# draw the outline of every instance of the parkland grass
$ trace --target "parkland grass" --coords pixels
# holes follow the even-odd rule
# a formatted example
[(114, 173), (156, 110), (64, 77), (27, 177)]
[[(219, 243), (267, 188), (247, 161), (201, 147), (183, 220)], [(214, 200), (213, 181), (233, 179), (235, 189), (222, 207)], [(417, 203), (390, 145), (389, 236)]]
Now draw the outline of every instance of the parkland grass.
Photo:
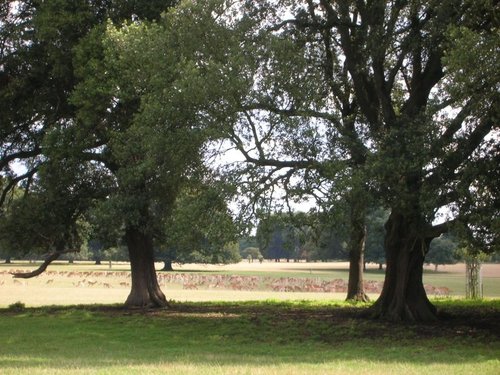
[[(31, 307), (51, 304), (64, 305), (99, 303), (103, 304), (122, 303), (126, 299), (130, 289), (130, 281), (118, 274), (131, 271), (128, 263), (114, 263), (110, 269), (108, 264), (96, 265), (91, 262), (76, 262), (72, 264), (57, 262), (49, 267), (50, 272), (65, 273), (56, 277), (45, 273), (35, 278), (27, 280), (14, 280), (8, 271), (22, 269), (26, 270), (35, 268), (37, 265), (17, 261), (11, 265), (0, 264), (0, 308), (21, 301)], [(176, 265), (174, 274), (209, 275), (232, 275), (255, 276), (263, 278), (306, 278), (322, 280), (342, 279), (346, 281), (348, 277), (348, 264), (335, 262), (327, 263), (286, 263), (264, 262), (264, 264), (243, 262), (235, 265)], [(197, 290), (185, 289), (182, 284), (172, 284), (161, 285), (167, 298), (179, 301), (235, 301), (276, 299), (285, 300), (344, 300), (346, 293), (317, 293), (279, 292), (263, 289), (249, 291), (243, 290), (233, 290), (215, 289), (201, 287)], [(447, 297), (462, 298), (465, 293), (465, 265), (441, 266), (436, 273), (431, 266), (424, 271), (424, 283), (439, 287), (446, 287), (451, 291)], [(488, 298), (500, 298), (500, 264), (485, 264), (483, 276), (484, 296)], [(78, 287), (79, 283), (84, 281), (83, 273), (98, 271), (103, 272), (112, 277), (92, 278), (97, 284)], [(370, 265), (364, 276), (365, 280), (383, 281), (384, 275), (383, 270), (378, 270), (376, 265)], [(371, 299), (376, 299), (378, 294), (370, 294)], [(80, 275), (69, 277), (73, 272)], [(161, 268), (162, 264), (157, 264), (157, 269)], [(159, 271), (160, 275), (165, 273)]]
[(270, 301), (231, 303), (175, 303), (167, 310), (126, 310), (117, 305), (108, 305), (25, 308), (21, 303), (0, 311), (0, 374), (232, 374), (498, 374), (500, 370), (499, 300), (470, 303), (459, 301), (445, 300), (436, 302), (442, 317), (441, 322), (430, 324), (390, 324), (363, 317), (368, 305), (352, 305), (340, 302), (303, 301), (297, 302)]
[[(120, 307), (131, 288), (119, 285), (127, 280), (113, 277), (128, 269), (128, 263), (97, 266), (88, 263), (73, 264), (56, 264), (49, 268), (63, 274), (56, 277), (45, 275), (17, 284), (5, 270), (13, 268), (34, 268), (28, 264), (0, 265), (0, 292), (0, 374), (293, 374), (500, 374), (500, 276), (493, 266), (483, 278), (489, 299), (482, 302), (467, 302), (459, 298), (465, 280), (460, 272), (426, 270), (423, 282), (451, 288), (454, 296), (433, 300), (440, 312), (441, 320), (434, 324), (419, 325), (415, 324), (397, 325), (371, 320), (363, 316), (368, 305), (351, 305), (343, 302), (345, 293), (281, 293), (264, 290), (252, 291), (217, 290), (186, 290), (176, 284), (167, 284), (164, 289), (167, 298), (173, 299), (171, 308), (157, 311), (125, 310)], [(241, 264), (231, 267), (187, 265), (178, 268), (179, 273), (252, 275), (271, 277), (312, 277), (324, 280), (348, 277), (346, 269), (336, 264), (257, 264), (250, 266)], [(106, 271), (110, 274), (96, 279), (95, 286), (77, 287), (83, 276), (69, 276), (71, 272)], [(382, 280), (383, 273), (372, 267), (364, 276), (369, 280)]]

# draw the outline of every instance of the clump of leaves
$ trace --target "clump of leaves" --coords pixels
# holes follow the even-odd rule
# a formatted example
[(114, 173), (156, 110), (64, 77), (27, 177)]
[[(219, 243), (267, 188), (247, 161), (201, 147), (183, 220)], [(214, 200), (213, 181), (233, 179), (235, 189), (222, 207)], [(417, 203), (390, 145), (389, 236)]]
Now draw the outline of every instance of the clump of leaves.
[(23, 312), (26, 308), (25, 304), (20, 301), (18, 301), (14, 303), (9, 305), (8, 308), (8, 310), (15, 312)]

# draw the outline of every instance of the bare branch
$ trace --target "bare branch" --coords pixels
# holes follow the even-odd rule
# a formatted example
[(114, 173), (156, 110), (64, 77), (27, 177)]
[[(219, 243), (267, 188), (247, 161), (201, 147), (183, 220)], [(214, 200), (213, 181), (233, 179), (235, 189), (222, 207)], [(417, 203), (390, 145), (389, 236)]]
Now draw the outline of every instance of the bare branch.
[[(242, 153), (246, 160), (248, 162), (258, 166), (263, 166), (276, 167), (277, 169), (288, 168), (312, 168), (319, 169), (321, 166), (321, 164), (314, 160), (307, 159), (295, 160), (280, 160), (266, 157), (262, 150), (257, 146), (259, 154), (258, 159), (250, 155), (249, 151), (245, 149), (244, 144), (240, 137), (233, 132), (231, 136), (231, 140), (237, 149)], [(258, 141), (256, 139), (256, 144)]]
[(442, 234), (447, 233), (450, 229), (452, 225), (458, 221), (457, 219), (453, 219), (440, 224), (434, 225), (425, 231), (424, 236), (427, 238), (434, 238), (438, 237)]
[(462, 125), (466, 119), (471, 113), (472, 107), (472, 101), (468, 101), (462, 108), (460, 111), (451, 122), (443, 134), (441, 138), (444, 144), (448, 145), (452, 139), (454, 134), (461, 129)]
[(459, 141), (455, 151), (449, 154), (444, 158), (439, 166), (435, 169), (434, 173), (429, 176), (426, 181), (429, 185), (440, 186), (445, 183), (445, 181), (453, 176), (455, 172), (454, 171), (465, 161), (470, 157), (481, 143), (485, 137), (493, 128), (495, 124), (494, 119), (488, 118), (482, 121), (467, 137)]
[(17, 159), (24, 159), (33, 157), (38, 156), (41, 152), (41, 148), (37, 146), (32, 150), (24, 150), (20, 151), (7, 155), (3, 155), (0, 160), (0, 169), (2, 169), (6, 167), (9, 163)]
[(293, 117), (309, 117), (321, 119), (326, 120), (333, 123), (338, 127), (342, 126), (337, 117), (329, 112), (324, 112), (311, 109), (298, 109), (293, 107), (290, 109), (284, 109), (276, 107), (268, 103), (254, 103), (250, 105), (243, 106), (242, 109), (246, 111), (255, 110), (264, 110), (279, 115), (283, 115)]
[(52, 262), (58, 259), (61, 255), (69, 253), (75, 253), (80, 251), (76, 249), (72, 249), (74, 250), (58, 251), (54, 252), (48, 255), (44, 262), (40, 266), (40, 267), (33, 271), (29, 272), (11, 272), (14, 278), (22, 278), (26, 279), (35, 277), (43, 273)]
[(265, 156), (265, 154), (262, 147), (262, 140), (259, 140), (259, 138), (257, 128), (252, 118), (249, 113), (245, 110), (245, 115), (250, 126), (252, 131), (253, 136), (255, 141), (255, 145), (257, 149), (259, 156), (260, 159), (263, 159)]
[(17, 183), (27, 178), (32, 178), (35, 173), (37, 172), (38, 168), (37, 169), (36, 167), (24, 174), (11, 179), (5, 188), (4, 188), (0, 197), (0, 207), (4, 204), (7, 197), (7, 194), (14, 188)]

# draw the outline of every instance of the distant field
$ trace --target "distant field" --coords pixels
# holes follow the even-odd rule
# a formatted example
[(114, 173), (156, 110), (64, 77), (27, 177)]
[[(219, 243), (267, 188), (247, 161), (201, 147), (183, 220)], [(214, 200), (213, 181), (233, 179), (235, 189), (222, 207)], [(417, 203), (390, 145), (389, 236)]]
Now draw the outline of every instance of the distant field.
[[(168, 299), (178, 301), (235, 301), (276, 299), (281, 300), (341, 300), (345, 298), (345, 292), (319, 292), (312, 286), (346, 282), (348, 275), (348, 264), (344, 262), (313, 263), (275, 262), (254, 263), (242, 262), (234, 265), (205, 265), (195, 264), (175, 265), (176, 272), (172, 273), (159, 272), (160, 282)], [(51, 265), (46, 273), (38, 277), (27, 280), (13, 279), (8, 272), (14, 270), (28, 270), (36, 266), (27, 262), (16, 262), (12, 264), (0, 264), (0, 308), (19, 301), (31, 306), (59, 304), (120, 303), (126, 299), (130, 289), (129, 264), (124, 262), (118, 263), (98, 265), (88, 262), (79, 262), (72, 264), (59, 262)], [(450, 296), (463, 296), (465, 292), (465, 266), (461, 264), (450, 266), (441, 266), (436, 273), (431, 266), (424, 272), (424, 283), (436, 287), (445, 287), (451, 290)], [(500, 298), (500, 264), (484, 264), (482, 273), (485, 297)], [(380, 286), (385, 274), (372, 265), (365, 273), (365, 279)], [(248, 282), (254, 283), (251, 289), (246, 287)], [(373, 291), (370, 296), (375, 299), (378, 294)], [(225, 281), (214, 286), (214, 280)]]

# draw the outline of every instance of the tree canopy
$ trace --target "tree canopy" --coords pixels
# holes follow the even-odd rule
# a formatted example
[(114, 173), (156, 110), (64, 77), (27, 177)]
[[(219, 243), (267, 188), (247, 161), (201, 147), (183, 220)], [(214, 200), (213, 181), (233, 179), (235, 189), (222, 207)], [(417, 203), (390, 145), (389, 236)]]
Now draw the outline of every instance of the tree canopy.
[[(369, 200), (374, 199), (390, 210), (384, 241), (387, 261), (386, 280), (382, 294), (373, 309), (376, 315), (391, 319), (427, 320), (435, 318), (435, 310), (426, 296), (422, 281), (422, 265), (432, 239), (449, 230), (452, 225), (461, 227), (491, 252), (498, 242), (498, 193), (495, 181), (498, 173), (498, 81), (495, 73), (486, 77), (471, 60), (478, 54), (485, 57), (488, 66), (496, 66), (498, 54), (491, 50), (499, 38), (494, 5), (489, 1), (400, 2), (292, 1), (272, 2), (244, 2), (239, 17), (226, 27), (232, 31), (224, 49), (227, 61), (223, 68), (227, 77), (241, 77), (237, 92), (231, 91), (224, 114), (232, 113), (233, 123), (228, 135), (247, 161), (241, 168), (247, 176), (242, 186), (255, 193), (264, 205), (277, 184), (281, 184), (290, 200), (310, 194), (332, 204), (341, 199), (350, 202), (353, 232), (350, 241), (360, 249), (365, 241), (363, 220)], [(462, 39), (468, 47), (466, 51), (458, 45)], [(470, 68), (470, 78), (459, 79)], [(236, 49), (231, 48), (234, 38), (239, 42)], [(227, 19), (211, 21), (223, 25)], [(452, 214), (441, 215), (444, 209)]]
[[(242, 154), (246, 161), (229, 165), (225, 179), (238, 186), (241, 195), (252, 194), (255, 205), (269, 209), (278, 195), (290, 203), (312, 196), (327, 213), (339, 206), (349, 214), (351, 270), (348, 295), (364, 300), (360, 270), (366, 238), (366, 217), (372, 205), (390, 210), (385, 226), (386, 277), (382, 293), (372, 310), (376, 316), (393, 320), (432, 320), (437, 312), (427, 298), (422, 281), (423, 265), (432, 240), (454, 227), (478, 247), (491, 252), (498, 248), (500, 207), (498, 190), (499, 170), (498, 16), (494, 1), (350, 1), (302, 0), (226, 2), (222, 0), (182, 1), (160, 18), (157, 6), (169, 7), (171, 2), (144, 3), (119, 17), (122, 2), (71, 3), (56, 0), (47, 2), (9, 2), (1, 8), (6, 21), (1, 31), (0, 96), (6, 104), (0, 111), (2, 123), (8, 124), (2, 131), (2, 203), (17, 184), (29, 192), (42, 185), (44, 193), (65, 185), (74, 217), (92, 207), (94, 216), (104, 218), (126, 237), (135, 278), (128, 304), (165, 304), (165, 299), (152, 276), (152, 248), (165, 227), (179, 195), (193, 180), (210, 183), (209, 154), (223, 138)], [(88, 194), (79, 182), (87, 178), (100, 182)], [(12, 170), (12, 162), (23, 160), (28, 171), (19, 174)]]
[[(168, 221), (180, 192), (192, 186), (211, 185), (210, 173), (203, 165), (207, 152), (204, 144), (215, 135), (205, 113), (210, 109), (204, 82), (208, 77), (194, 69), (193, 59), (195, 36), (188, 33), (189, 19), (181, 17), (182, 8), (165, 16), (160, 25), (160, 14), (175, 3), (170, 1), (140, 2), (114, 1), (107, 3), (82, 1), (73, 3), (54, 0), (46, 2), (10, 2), (2, 10), (6, 15), (2, 36), (6, 48), (2, 50), (2, 95), (8, 105), (2, 108), (2, 116), (10, 127), (3, 128), (1, 168), (5, 179), (2, 201), (18, 182), (25, 188), (25, 195), (18, 205), (27, 208), (13, 210), (3, 218), (6, 226), (20, 220), (40, 225), (54, 237), (64, 237), (64, 241), (53, 240), (47, 247), (55, 252), (48, 258), (53, 259), (68, 250), (72, 245), (66, 238), (82, 215), (99, 227), (101, 233), (122, 237), (127, 245), (132, 266), (132, 290), (126, 303), (131, 306), (166, 305), (166, 300), (155, 279), (153, 251), (156, 245), (163, 244)], [(12, 161), (21, 162), (28, 172), (18, 173), (12, 170)], [(161, 56), (145, 63), (143, 59), (158, 49), (162, 49)], [(36, 211), (29, 211), (30, 205), (36, 205), (37, 212), (43, 212), (44, 216), (32, 216)], [(33, 240), (48, 237), (41, 232), (41, 236), (28, 236)]]

